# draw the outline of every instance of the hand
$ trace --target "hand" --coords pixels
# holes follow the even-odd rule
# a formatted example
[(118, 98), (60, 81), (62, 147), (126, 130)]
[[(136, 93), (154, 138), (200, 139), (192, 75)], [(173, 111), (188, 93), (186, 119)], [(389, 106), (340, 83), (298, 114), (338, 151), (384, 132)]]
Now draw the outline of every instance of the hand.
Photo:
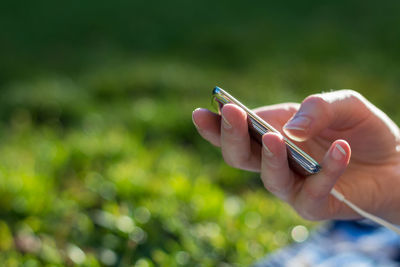
[(263, 136), (263, 148), (251, 139), (248, 133), (246, 113), (236, 105), (228, 104), (223, 107), (221, 116), (204, 109), (196, 109), (193, 113), (193, 121), (202, 137), (221, 149), (224, 159), (229, 165), (241, 169), (260, 172), (265, 188), (281, 199), (292, 205), (301, 216), (310, 220), (339, 219), (354, 219), (360, 216), (329, 194), (333, 187), (351, 201), (365, 210), (395, 223), (400, 223), (400, 136), (398, 127), (380, 110), (374, 106), (358, 93), (350, 89), (308, 96), (302, 104), (288, 103), (264, 107), (254, 110), (258, 115), (292, 140), (308, 154), (322, 164), (322, 169), (318, 174), (303, 178), (288, 168), (286, 148), (281, 135), (274, 133), (268, 133)]

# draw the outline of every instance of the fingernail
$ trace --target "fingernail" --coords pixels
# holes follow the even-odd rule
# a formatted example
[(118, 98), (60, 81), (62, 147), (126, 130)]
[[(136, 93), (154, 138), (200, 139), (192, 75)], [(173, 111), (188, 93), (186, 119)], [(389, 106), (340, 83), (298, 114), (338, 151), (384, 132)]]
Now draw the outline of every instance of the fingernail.
[(273, 156), (273, 154), (269, 149), (265, 143), (263, 141), (264, 152), (266, 156), (271, 157)]
[(303, 115), (297, 115), (287, 123), (285, 124), (283, 128), (285, 129), (292, 130), (305, 131), (309, 126), (311, 122), (311, 120), (310, 118)]
[(199, 129), (199, 127), (196, 123), (194, 119), (194, 115), (193, 117), (194, 112), (200, 109), (201, 108), (196, 108), (192, 113), (192, 121), (196, 128)]
[(222, 122), (224, 128), (227, 129), (233, 128), (232, 127), (231, 125), (223, 115), (222, 113), (221, 115), (223, 122), (223, 124)]
[(338, 144), (336, 144), (332, 152), (332, 157), (336, 160), (338, 161), (343, 159), (346, 155), (346, 151), (343, 148), (343, 147)]

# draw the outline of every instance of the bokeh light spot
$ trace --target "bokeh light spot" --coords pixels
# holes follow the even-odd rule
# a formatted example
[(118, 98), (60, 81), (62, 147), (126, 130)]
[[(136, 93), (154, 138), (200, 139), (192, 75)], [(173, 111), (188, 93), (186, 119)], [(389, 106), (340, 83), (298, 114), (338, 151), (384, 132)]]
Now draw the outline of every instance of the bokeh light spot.
[(139, 227), (135, 227), (133, 231), (130, 235), (130, 239), (137, 243), (144, 243), (147, 237), (147, 233), (142, 229)]
[(243, 205), (241, 199), (238, 197), (231, 196), (226, 199), (224, 203), (224, 208), (225, 212), (229, 215), (234, 216), (240, 213)]
[(67, 249), (67, 253), (69, 258), (76, 264), (81, 264), (85, 262), (86, 256), (84, 252), (77, 246), (72, 244), (70, 244)]
[(135, 211), (134, 213), (134, 217), (136, 221), (142, 224), (144, 224), (148, 222), (151, 216), (151, 214), (149, 210), (147, 208), (143, 207), (138, 207)]
[(105, 249), (101, 251), (100, 255), (100, 259), (102, 263), (108, 266), (116, 264), (117, 260), (117, 256), (115, 252), (109, 249)]
[(116, 223), (116, 227), (121, 231), (126, 233), (130, 233), (134, 230), (135, 226), (133, 220), (128, 216), (121, 216), (117, 219)]
[(309, 231), (308, 230), (305, 226), (301, 225), (294, 226), (291, 232), (291, 235), (292, 239), (296, 242), (303, 242), (307, 239), (309, 235)]
[(176, 257), (176, 262), (181, 265), (184, 265), (188, 263), (190, 259), (190, 257), (189, 253), (188, 253), (184, 251), (181, 251), (177, 252), (175, 259)]

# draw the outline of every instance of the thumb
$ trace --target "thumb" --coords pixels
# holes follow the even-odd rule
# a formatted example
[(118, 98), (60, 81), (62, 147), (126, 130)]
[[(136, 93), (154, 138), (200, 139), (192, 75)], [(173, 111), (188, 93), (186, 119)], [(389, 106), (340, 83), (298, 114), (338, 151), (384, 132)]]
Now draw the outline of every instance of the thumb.
[(367, 117), (371, 112), (369, 106), (372, 106), (365, 98), (355, 91), (349, 90), (340, 90), (338, 91), (313, 95), (306, 98), (302, 103), (296, 114), (284, 125), (283, 130), (287, 136), (296, 141), (302, 142), (317, 135), (323, 130), (327, 128), (330, 128), (334, 130), (341, 130), (348, 129), (356, 125)]

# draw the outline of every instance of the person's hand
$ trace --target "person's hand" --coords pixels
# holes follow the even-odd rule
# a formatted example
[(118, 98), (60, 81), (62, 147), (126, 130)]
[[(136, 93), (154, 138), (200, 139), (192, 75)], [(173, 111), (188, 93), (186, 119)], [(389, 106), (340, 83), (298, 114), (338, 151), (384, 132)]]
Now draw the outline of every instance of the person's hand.
[(221, 148), (224, 159), (229, 165), (241, 169), (260, 172), (265, 188), (281, 199), (292, 205), (301, 216), (310, 220), (339, 219), (354, 219), (360, 216), (329, 194), (333, 187), (351, 201), (365, 210), (390, 221), (400, 223), (400, 136), (398, 127), (380, 110), (374, 106), (358, 93), (350, 90), (343, 90), (308, 96), (302, 104), (288, 103), (259, 108), (255, 110), (258, 115), (292, 140), (321, 164), (322, 168), (319, 173), (308, 177), (302, 177), (292, 171), (288, 166), (286, 147), (281, 135), (269, 132), (263, 136), (263, 148), (249, 137), (246, 113), (236, 105), (228, 104), (222, 108), (222, 117), (205, 109), (196, 109), (193, 113), (193, 121), (201, 136), (214, 145)]

